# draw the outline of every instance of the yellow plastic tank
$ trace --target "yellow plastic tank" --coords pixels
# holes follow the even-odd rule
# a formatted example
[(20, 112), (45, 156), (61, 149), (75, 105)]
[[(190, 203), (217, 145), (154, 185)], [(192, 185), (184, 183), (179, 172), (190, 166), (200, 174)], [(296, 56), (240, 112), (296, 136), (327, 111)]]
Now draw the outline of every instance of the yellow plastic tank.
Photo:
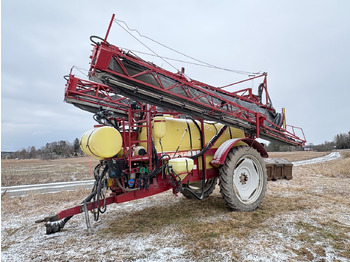
[(165, 117), (161, 116), (157, 116), (159, 117), (155, 117), (153, 121), (153, 132), (155, 137), (158, 138), (163, 138), (166, 134), (166, 121)]
[(80, 140), (80, 146), (83, 152), (87, 154), (95, 157), (99, 159), (109, 158), (115, 156), (121, 150), (122, 146), (122, 138), (120, 133), (114, 128), (107, 126), (95, 128), (94, 129), (86, 131), (82, 136)]
[[(172, 157), (175, 152), (177, 152), (176, 156), (186, 157), (190, 157), (198, 153), (202, 148), (199, 130), (193, 121), (188, 119), (182, 119), (165, 116), (159, 116), (154, 118), (152, 125), (152, 133), (154, 144), (158, 153), (162, 152), (168, 154)], [(241, 138), (246, 136), (243, 131), (236, 128), (228, 127), (212, 147), (214, 149), (218, 148), (225, 141), (232, 138)], [(219, 131), (223, 124), (206, 121), (204, 123), (204, 134), (205, 144)], [(147, 133), (146, 128), (143, 128), (139, 134), (139, 140), (147, 140)], [(213, 167), (209, 164), (214, 156), (207, 155), (206, 160), (208, 170)], [(142, 146), (147, 150), (147, 144), (144, 142), (138, 144)], [(202, 168), (201, 156), (199, 159), (199, 169)], [(245, 142), (238, 142), (238, 145), (245, 145)], [(199, 120), (197, 124), (201, 127)]]
[[(154, 143), (158, 152), (168, 152), (175, 151), (178, 147), (178, 151), (189, 151), (200, 150), (202, 147), (200, 139), (200, 135), (197, 127), (191, 120), (185, 119), (179, 119), (170, 117), (166, 117), (155, 117), (152, 124), (153, 130), (153, 137)], [(225, 131), (212, 148), (218, 148), (222, 143), (231, 138), (236, 138), (245, 137), (244, 133), (242, 130), (231, 127)], [(209, 122), (204, 122), (205, 138), (205, 143), (207, 143), (220, 129), (223, 125), (219, 123)], [(147, 135), (146, 128), (142, 128), (138, 138), (141, 140), (147, 140)], [(145, 147), (147, 151), (147, 143), (140, 143), (140, 145)], [(196, 123), (200, 126), (199, 122)]]
[(194, 160), (189, 158), (175, 158), (169, 160), (169, 165), (171, 165), (175, 173), (178, 174), (181, 179), (182, 179), (187, 176), (189, 172), (191, 172), (193, 168)]

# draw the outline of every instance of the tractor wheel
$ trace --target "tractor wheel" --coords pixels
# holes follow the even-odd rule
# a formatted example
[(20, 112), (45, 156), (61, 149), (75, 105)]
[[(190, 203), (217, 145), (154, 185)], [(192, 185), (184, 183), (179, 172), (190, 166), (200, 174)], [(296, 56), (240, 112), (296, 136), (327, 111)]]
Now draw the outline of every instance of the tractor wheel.
[(227, 156), (225, 163), (220, 170), (220, 191), (224, 199), (231, 210), (244, 211), (253, 211), (259, 206), (263, 199), (266, 190), (267, 178), (265, 164), (259, 153), (254, 148), (242, 146), (244, 147), (236, 147), (232, 149)]
[[(209, 196), (214, 190), (217, 183), (217, 177), (211, 179), (207, 179), (205, 182), (204, 190), (204, 194), (203, 198), (205, 198)], [(198, 181), (198, 182), (191, 183), (188, 185), (184, 185), (182, 186), (187, 187), (189, 188), (196, 193), (196, 194), (201, 195), (202, 191), (202, 181)], [(197, 199), (192, 193), (186, 190), (182, 190), (182, 194), (187, 198), (190, 199)]]

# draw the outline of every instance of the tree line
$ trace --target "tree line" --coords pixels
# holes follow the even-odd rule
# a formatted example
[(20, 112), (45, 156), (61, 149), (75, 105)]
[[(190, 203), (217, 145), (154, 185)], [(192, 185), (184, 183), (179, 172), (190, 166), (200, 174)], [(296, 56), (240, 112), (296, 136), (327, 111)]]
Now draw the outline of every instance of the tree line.
[[(350, 149), (350, 132), (346, 133), (337, 134), (331, 142), (327, 141), (319, 145), (309, 144), (305, 147), (299, 150), (306, 150), (304, 149), (323, 152), (326, 151), (330, 151), (336, 149)], [(287, 146), (274, 142), (270, 142), (270, 144), (266, 147), (267, 151), (272, 152), (293, 151), (298, 150), (298, 149), (292, 146)]]
[(79, 139), (77, 137), (72, 143), (62, 140), (49, 143), (46, 143), (46, 145), (38, 149), (34, 146), (29, 147), (26, 149), (19, 150), (14, 152), (2, 152), (2, 158), (15, 159), (44, 159), (48, 160), (49, 159), (66, 158), (76, 156), (80, 156), (84, 155), (80, 147)]

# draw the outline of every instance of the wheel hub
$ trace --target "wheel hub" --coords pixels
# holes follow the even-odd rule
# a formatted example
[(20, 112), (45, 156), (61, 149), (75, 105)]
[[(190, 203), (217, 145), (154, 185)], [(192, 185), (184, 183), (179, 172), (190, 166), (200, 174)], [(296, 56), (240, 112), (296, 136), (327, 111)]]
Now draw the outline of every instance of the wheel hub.
[(245, 173), (241, 173), (240, 178), (240, 183), (243, 185), (247, 183), (248, 179), (247, 175)]

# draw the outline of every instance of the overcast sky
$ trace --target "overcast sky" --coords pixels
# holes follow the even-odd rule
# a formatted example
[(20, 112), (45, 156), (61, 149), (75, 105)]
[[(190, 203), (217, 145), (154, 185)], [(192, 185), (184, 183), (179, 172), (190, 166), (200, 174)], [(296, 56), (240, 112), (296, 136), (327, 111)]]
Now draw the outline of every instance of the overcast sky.
[[(95, 124), (91, 114), (63, 102), (65, 82), (63, 76), (69, 73), (72, 66), (88, 69), (91, 50), (89, 37), (93, 35), (104, 36), (112, 14), (140, 32), (164, 44), (198, 59), (220, 67), (253, 72), (268, 72), (268, 87), (274, 107), (279, 111), (285, 106), (287, 117), (287, 124), (303, 127), (308, 143), (317, 144), (332, 140), (336, 134), (347, 133), (350, 129), (350, 86), (349, 82), (350, 60), (350, 1), (325, 0), (313, 1), (253, 1), (187, 1), (78, 1), (2, 0), (1, 5), (1, 145), (2, 151), (23, 149), (33, 145), (40, 148), (48, 142), (67, 140), (71, 142)], [(242, 76), (217, 70), (174, 63), (177, 68), (184, 66), (188, 77), (217, 86), (232, 82)], [(118, 46), (139, 50), (145, 50), (114, 22), (108, 41)], [(160, 55), (175, 57), (169, 50), (152, 46)], [(153, 57), (141, 56), (149, 61), (153, 61)], [(79, 78), (84, 76), (78, 71), (74, 71)]]

